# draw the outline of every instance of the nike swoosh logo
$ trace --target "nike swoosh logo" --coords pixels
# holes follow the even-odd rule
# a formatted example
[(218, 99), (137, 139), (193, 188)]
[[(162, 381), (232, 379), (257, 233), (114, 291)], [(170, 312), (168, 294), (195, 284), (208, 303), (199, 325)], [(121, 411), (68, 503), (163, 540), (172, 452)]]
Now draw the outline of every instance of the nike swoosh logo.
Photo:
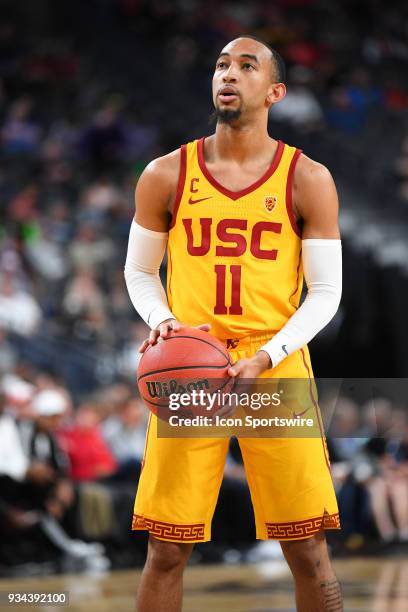
[(288, 345), (282, 345), (281, 349), (282, 347), (282, 349), (286, 354), (288, 357), (288, 351), (287, 353), (286, 346)]
[(311, 408), (309, 407), (302, 412), (297, 414), (294, 411), (293, 414), (293, 418), (297, 418), (302, 416)]
[(191, 196), (190, 197), (188, 201), (189, 204), (195, 204), (212, 198), (212, 196), (198, 199), (194, 200), (193, 200)]

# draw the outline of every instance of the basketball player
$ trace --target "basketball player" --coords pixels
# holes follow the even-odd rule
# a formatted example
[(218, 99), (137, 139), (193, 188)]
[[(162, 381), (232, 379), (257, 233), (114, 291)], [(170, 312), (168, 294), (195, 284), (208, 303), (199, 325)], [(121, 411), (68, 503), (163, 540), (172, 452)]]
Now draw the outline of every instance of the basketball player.
[[(338, 227), (338, 201), (335, 187), (329, 171), (294, 148), (270, 137), (267, 132), (268, 110), (285, 97), (284, 66), (279, 55), (259, 40), (244, 36), (227, 44), (218, 57), (213, 78), (213, 99), (217, 121), (215, 133), (151, 162), (140, 177), (136, 190), (136, 213), (131, 229), (124, 277), (134, 306), (153, 331), (140, 348), (141, 352), (184, 323), (209, 331), (225, 343), (234, 364), (228, 373), (237, 377), (313, 378), (307, 343), (331, 320), (339, 305), (341, 290), (341, 246)], [(338, 509), (332, 483), (324, 433), (315, 438), (243, 438), (239, 439), (255, 513), (257, 539), (278, 539), (295, 581), (298, 612), (343, 611), (340, 588), (329, 560), (324, 529), (339, 528)], [(147, 433), (144, 461), (135, 503), (132, 529), (149, 530), (149, 548), (137, 599), (138, 612), (181, 611), (183, 571), (195, 542), (208, 541), (229, 442), (227, 438), (157, 438), (157, 417), (151, 416)], [(167, 298), (157, 273), (167, 246), (168, 256)], [(304, 275), (308, 289), (305, 301), (299, 306)]]

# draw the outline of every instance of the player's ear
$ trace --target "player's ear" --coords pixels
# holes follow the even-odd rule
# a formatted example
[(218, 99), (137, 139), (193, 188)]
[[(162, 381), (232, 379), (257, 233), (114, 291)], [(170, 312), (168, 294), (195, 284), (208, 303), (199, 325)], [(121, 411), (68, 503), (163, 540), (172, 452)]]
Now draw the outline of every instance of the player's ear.
[(270, 108), (274, 102), (274, 95), (273, 88), (273, 84), (271, 84), (268, 89), (268, 92), (265, 100), (267, 108)]
[(269, 107), (281, 101), (285, 97), (286, 93), (286, 88), (285, 84), (281, 83), (271, 83), (270, 87), (269, 87), (266, 99), (267, 106)]

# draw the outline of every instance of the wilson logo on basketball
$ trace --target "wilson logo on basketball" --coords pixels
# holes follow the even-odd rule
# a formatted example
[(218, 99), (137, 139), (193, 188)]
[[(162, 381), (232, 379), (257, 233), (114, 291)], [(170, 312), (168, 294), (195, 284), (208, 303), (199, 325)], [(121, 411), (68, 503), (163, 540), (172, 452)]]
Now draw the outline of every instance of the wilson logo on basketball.
[(173, 394), (189, 393), (194, 390), (198, 391), (207, 389), (210, 389), (210, 385), (208, 379), (202, 379), (194, 381), (191, 381), (184, 385), (180, 384), (174, 379), (165, 382), (161, 381), (146, 381), (146, 385), (148, 393), (151, 398), (157, 398), (168, 397)]
[(275, 207), (277, 203), (278, 199), (276, 195), (272, 195), (274, 196), (266, 196), (264, 200), (264, 204), (266, 209), (268, 212), (272, 212)]

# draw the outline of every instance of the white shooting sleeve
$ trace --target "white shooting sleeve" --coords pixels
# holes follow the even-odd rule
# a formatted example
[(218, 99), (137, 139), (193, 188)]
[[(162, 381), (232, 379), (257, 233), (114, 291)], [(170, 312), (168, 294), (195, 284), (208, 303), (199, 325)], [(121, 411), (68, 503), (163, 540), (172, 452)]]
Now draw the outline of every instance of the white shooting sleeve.
[(135, 308), (143, 320), (154, 330), (163, 321), (174, 317), (169, 308), (165, 291), (161, 282), (159, 271), (165, 252), (169, 233), (149, 230), (139, 225), (133, 220), (130, 230), (127, 254), (124, 272), (125, 280), (130, 298)]
[(308, 291), (304, 301), (279, 332), (267, 343), (259, 349), (269, 353), (273, 368), (290, 354), (304, 346), (321, 330), (330, 322), (337, 310), (340, 302), (342, 287), (342, 263), (341, 240), (325, 239), (304, 239), (302, 243), (302, 260), (304, 275)]

